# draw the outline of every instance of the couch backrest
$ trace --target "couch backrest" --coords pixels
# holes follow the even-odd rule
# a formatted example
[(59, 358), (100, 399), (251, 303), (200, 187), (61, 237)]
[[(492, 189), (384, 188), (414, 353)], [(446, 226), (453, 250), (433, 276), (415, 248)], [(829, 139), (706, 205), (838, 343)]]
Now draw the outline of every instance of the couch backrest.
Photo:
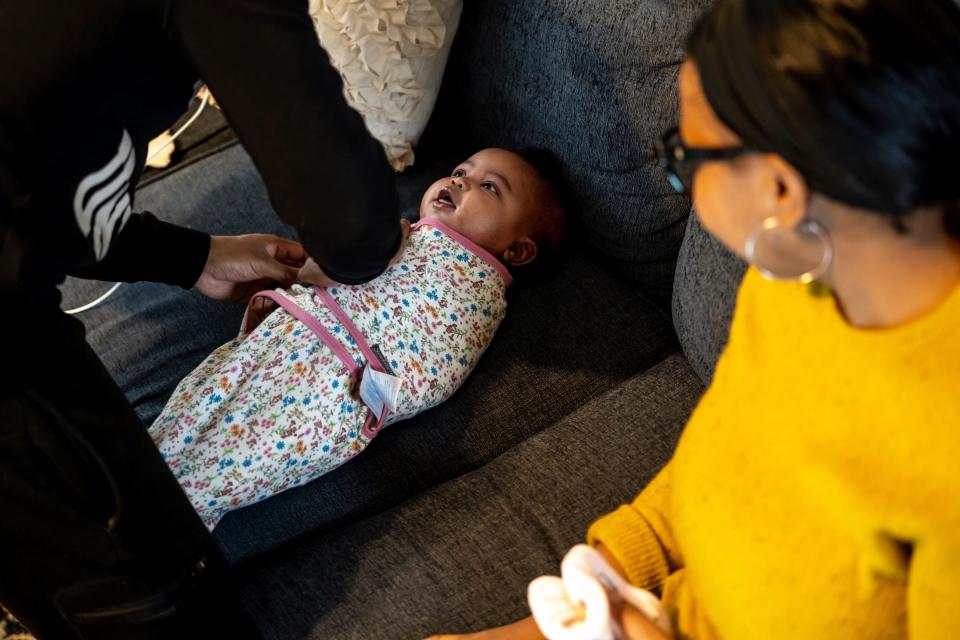
[(677, 122), (676, 78), (688, 30), (710, 0), (467, 0), (441, 93), (442, 127), (455, 127), (481, 145), (514, 148), (538, 146), (552, 150), (563, 162), (583, 213), (586, 242), (654, 295), (669, 295), (690, 201), (672, 191), (654, 157), (653, 141)]
[(746, 268), (746, 264), (706, 231), (695, 215), (691, 215), (679, 254), (673, 291), (672, 306), (674, 326), (685, 354), (692, 367), (705, 384), (709, 384), (719, 357), (727, 341), (738, 290)]

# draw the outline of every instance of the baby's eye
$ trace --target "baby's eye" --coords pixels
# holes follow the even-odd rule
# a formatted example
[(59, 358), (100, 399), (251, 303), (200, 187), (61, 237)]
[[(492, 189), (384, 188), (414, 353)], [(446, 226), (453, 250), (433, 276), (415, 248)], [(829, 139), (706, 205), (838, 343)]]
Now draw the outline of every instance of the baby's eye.
[(481, 184), (481, 187), (488, 190), (497, 195), (500, 193), (498, 187), (492, 182), (486, 181)]
[(465, 171), (462, 169), (457, 169), (453, 171), (452, 176), (452, 177), (456, 178), (458, 177), (462, 177), (465, 175)]

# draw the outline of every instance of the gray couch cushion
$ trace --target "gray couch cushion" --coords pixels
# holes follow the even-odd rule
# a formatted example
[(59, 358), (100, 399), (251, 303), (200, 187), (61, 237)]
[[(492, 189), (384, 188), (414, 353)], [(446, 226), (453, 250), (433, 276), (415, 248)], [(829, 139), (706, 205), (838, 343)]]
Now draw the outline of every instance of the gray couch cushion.
[(705, 383), (709, 383), (719, 356), (727, 341), (738, 289), (746, 269), (746, 264), (706, 231), (695, 215), (691, 215), (678, 260), (672, 302), (674, 324), (683, 349), (693, 368)]
[[(652, 365), (677, 348), (668, 317), (633, 287), (582, 256), (576, 256), (555, 278), (541, 285), (512, 292), (509, 312), (494, 342), (463, 389), (443, 406), (383, 432), (362, 456), (314, 482), (227, 516), (215, 532), (229, 558), (240, 559), (314, 531), (327, 529), (396, 504), (436, 484), (479, 467), (611, 387)], [(80, 316), (87, 326), (89, 340), (145, 421), (155, 418), (175, 384), (212, 350), (236, 334), (243, 308), (212, 302), (195, 293), (155, 284), (124, 285), (105, 305)], [(191, 165), (140, 190), (137, 204), (164, 218), (217, 233), (260, 231), (290, 233), (275, 218), (255, 169), (241, 146), (236, 146)], [(104, 284), (72, 281), (64, 287), (67, 305), (95, 296), (91, 289), (104, 290)], [(412, 173), (403, 180), (424, 179)]]
[(477, 471), (447, 483), (392, 510), (327, 535), (319, 535), (294, 549), (248, 565), (244, 570), (242, 598), (267, 638), (372, 639), (421, 638), (433, 633), (475, 630), (526, 616), (525, 585), (538, 574), (557, 574), (559, 560), (568, 548), (582, 540), (589, 522), (635, 496), (671, 455), (680, 432), (703, 387), (682, 356), (674, 355), (649, 371), (626, 382)]
[(671, 190), (653, 155), (653, 141), (677, 121), (676, 76), (688, 30), (696, 16), (709, 4), (709, 0), (486, 0), (467, 2), (446, 73), (441, 101), (427, 134), (443, 131), (445, 145), (469, 132), (481, 144), (514, 148), (532, 145), (550, 148), (562, 159), (583, 209), (588, 243), (654, 295), (668, 296), (690, 201)]

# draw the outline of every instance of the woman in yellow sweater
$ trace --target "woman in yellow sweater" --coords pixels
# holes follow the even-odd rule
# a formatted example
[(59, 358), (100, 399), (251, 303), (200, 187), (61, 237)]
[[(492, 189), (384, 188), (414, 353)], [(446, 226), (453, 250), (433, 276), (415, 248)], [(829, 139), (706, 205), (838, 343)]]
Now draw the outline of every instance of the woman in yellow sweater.
[[(676, 187), (693, 189), (695, 209), (708, 231), (752, 264), (741, 286), (729, 340), (708, 391), (688, 423), (672, 460), (636, 500), (593, 523), (587, 536), (632, 583), (658, 593), (681, 638), (960, 638), (960, 7), (952, 0), (721, 0), (694, 31), (680, 76), (681, 126), (660, 144), (661, 159)], [(477, 639), (540, 637), (535, 624), (529, 620), (472, 636)], [(629, 638), (664, 638), (663, 634), (629, 608), (622, 618)]]

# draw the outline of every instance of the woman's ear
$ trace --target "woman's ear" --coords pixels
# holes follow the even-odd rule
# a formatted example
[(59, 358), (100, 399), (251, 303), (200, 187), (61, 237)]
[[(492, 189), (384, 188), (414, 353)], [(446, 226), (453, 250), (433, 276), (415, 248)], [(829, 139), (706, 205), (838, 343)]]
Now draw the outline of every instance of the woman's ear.
[(516, 267), (527, 264), (535, 259), (537, 255), (537, 244), (530, 238), (525, 236), (515, 242), (503, 252), (501, 259), (507, 266)]
[(770, 177), (775, 183), (776, 192), (771, 203), (771, 213), (785, 225), (790, 226), (800, 223), (806, 217), (809, 197), (809, 189), (803, 177), (791, 164), (778, 155), (770, 154), (767, 158), (770, 169)]

